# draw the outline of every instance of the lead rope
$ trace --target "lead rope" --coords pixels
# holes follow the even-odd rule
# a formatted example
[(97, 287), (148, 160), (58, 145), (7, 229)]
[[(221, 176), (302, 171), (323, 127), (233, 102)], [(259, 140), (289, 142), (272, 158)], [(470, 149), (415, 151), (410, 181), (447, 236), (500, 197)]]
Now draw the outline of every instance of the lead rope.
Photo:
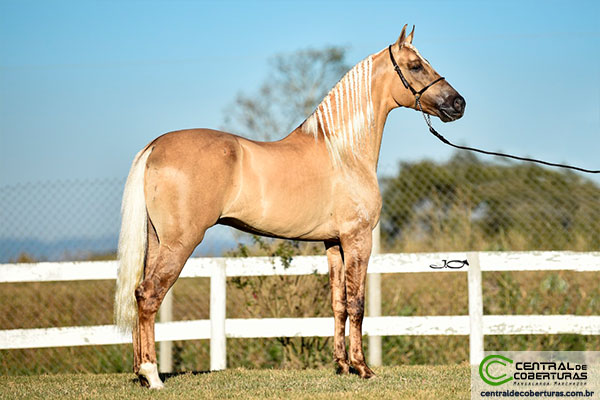
[(548, 166), (564, 168), (575, 170), (582, 172), (595, 174), (600, 173), (600, 170), (592, 170), (569, 165), (563, 164), (553, 163), (537, 159), (516, 156), (508, 154), (496, 152), (492, 152), (466, 146), (457, 145), (451, 142), (433, 128), (431, 121), (431, 116), (423, 111), (420, 100), (417, 96), (416, 103), (417, 107), (422, 114), (430, 132), (442, 142), (450, 146), (458, 149), (476, 152), (488, 155), (503, 157), (524, 161), (532, 162), (546, 165)]

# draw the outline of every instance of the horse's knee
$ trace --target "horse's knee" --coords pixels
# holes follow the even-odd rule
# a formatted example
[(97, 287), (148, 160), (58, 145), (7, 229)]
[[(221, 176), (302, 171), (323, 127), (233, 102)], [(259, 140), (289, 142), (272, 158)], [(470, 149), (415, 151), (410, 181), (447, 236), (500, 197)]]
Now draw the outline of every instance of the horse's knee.
[(331, 304), (334, 315), (345, 314), (346, 314), (346, 299), (332, 299), (332, 300)]
[(348, 315), (347, 312), (346, 307), (343, 305), (339, 305), (332, 307), (332, 308), (334, 315), (335, 316), (339, 316), (344, 318)]
[(351, 318), (362, 318), (364, 315), (364, 306), (365, 302), (364, 297), (357, 297), (359, 296), (348, 299), (346, 310), (348, 314)]

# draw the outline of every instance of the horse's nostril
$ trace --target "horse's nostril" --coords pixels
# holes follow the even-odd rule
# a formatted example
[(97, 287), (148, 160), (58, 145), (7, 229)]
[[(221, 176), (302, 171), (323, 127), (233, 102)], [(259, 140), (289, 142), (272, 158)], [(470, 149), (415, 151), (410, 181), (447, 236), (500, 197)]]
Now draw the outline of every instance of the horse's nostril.
[(455, 111), (459, 113), (463, 113), (465, 108), (465, 101), (463, 97), (459, 95), (458, 95), (454, 98), (453, 103), (453, 107)]

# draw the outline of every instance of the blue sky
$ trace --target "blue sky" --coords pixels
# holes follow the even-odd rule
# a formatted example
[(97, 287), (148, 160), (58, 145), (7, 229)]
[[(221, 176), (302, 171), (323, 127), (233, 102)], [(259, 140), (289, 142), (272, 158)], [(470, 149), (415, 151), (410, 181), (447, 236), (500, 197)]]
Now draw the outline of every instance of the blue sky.
[[(154, 137), (171, 130), (198, 127), (221, 128), (225, 112), (238, 92), (252, 93), (267, 76), (269, 57), (277, 53), (328, 45), (341, 45), (349, 47), (349, 62), (354, 63), (395, 41), (404, 23), (417, 25), (414, 43), (428, 60), (468, 100), (464, 118), (448, 125), (434, 119), (437, 129), (458, 143), (570, 163), (600, 170), (600, 2), (562, 1), (437, 1), (301, 2), (265, 1), (258, 2), (130, 1), (0, 1), (0, 185), (53, 180), (125, 177), (134, 154)], [(402, 109), (392, 112), (385, 129), (380, 166), (392, 171), (398, 160), (445, 159), (452, 151), (429, 134), (420, 115), (411, 110)]]

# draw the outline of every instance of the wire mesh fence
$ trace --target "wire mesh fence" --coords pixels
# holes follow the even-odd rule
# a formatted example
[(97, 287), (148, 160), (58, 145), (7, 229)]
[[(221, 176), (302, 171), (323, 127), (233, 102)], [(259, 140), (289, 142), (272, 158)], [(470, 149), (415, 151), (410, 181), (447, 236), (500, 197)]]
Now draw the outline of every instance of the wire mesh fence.
[[(599, 251), (600, 244), (600, 184), (577, 174), (515, 163), (503, 164), (487, 163), (471, 156), (456, 155), (444, 163), (421, 161), (380, 168), (380, 182), (383, 205), (381, 220), (382, 251), (390, 252), (497, 250), (562, 250)], [(118, 239), (120, 202), (124, 179), (48, 182), (0, 187), (0, 263), (17, 262), (107, 259), (114, 258)], [(113, 281), (77, 282), (0, 284), (0, 329), (95, 325), (112, 323)], [(600, 313), (600, 290), (597, 286), (598, 274), (588, 273), (549, 272), (545, 273), (489, 273), (484, 275), (484, 306), (487, 312), (507, 314), (561, 314), (593, 315)], [(247, 278), (228, 281), (227, 315), (232, 318), (329, 316), (328, 284), (325, 276)], [(467, 313), (464, 277), (413, 274), (410, 279), (397, 275), (383, 276), (382, 296), (384, 315), (458, 315)], [(0, 374), (26, 374), (68, 372), (119, 372), (131, 369), (130, 345), (0, 351)], [(329, 364), (331, 351), (327, 338), (236, 339), (228, 342), (228, 365), (250, 367), (313, 367)], [(440, 337), (384, 337), (384, 364), (460, 362), (468, 358), (468, 339), (464, 337)], [(281, 243), (257, 240), (224, 227), (210, 229), (204, 241), (195, 252), (196, 256), (281, 254)], [(543, 336), (486, 337), (486, 348), (500, 348), (582, 350), (600, 347), (598, 336)], [(176, 320), (208, 318), (209, 286), (207, 279), (185, 279), (177, 282), (174, 288), (174, 312)], [(208, 369), (208, 341), (175, 342), (174, 363), (177, 371)], [(285, 252), (322, 252), (319, 246), (307, 249), (293, 243)]]
[(393, 176), (385, 175), (382, 179), (383, 210), (381, 220), (384, 242), (388, 251), (505, 250), (571, 250), (589, 251), (600, 249), (600, 202), (596, 201), (600, 193), (600, 185), (577, 174), (562, 170), (550, 170), (530, 164), (499, 164), (485, 163), (470, 154), (459, 153), (443, 165), (425, 161), (409, 164), (401, 164), (398, 173)]

